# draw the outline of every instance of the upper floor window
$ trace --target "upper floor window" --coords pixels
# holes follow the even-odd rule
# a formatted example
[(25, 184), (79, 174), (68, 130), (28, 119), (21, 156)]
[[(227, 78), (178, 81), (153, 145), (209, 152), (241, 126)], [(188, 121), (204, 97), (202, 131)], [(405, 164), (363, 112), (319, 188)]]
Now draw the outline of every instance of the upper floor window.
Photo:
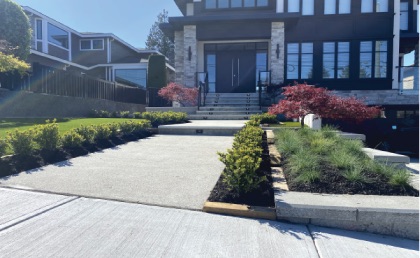
[(350, 56), (350, 42), (323, 42), (323, 78), (325, 79), (332, 78), (330, 79), (339, 78), (349, 78)]
[(359, 78), (387, 78), (387, 66), (388, 50), (387, 41), (361, 41), (360, 44), (360, 63)]
[(104, 40), (102, 39), (90, 39), (88, 40), (80, 40), (80, 50), (103, 50), (104, 48)]
[(324, 3), (324, 14), (349, 14), (351, 11), (351, 0), (325, 0)]
[(61, 47), (64, 48), (68, 49), (69, 47), (69, 37), (68, 32), (56, 26), (49, 23), (48, 24), (48, 40), (49, 42)]
[(408, 26), (409, 22), (408, 23), (409, 13), (409, 3), (407, 2), (400, 2), (400, 30), (408, 30)]
[(36, 21), (36, 39), (38, 40), (42, 40), (42, 20), (38, 19)]
[(257, 7), (267, 7), (268, 5), (268, 0), (206, 0), (205, 3), (205, 8), (208, 9), (221, 9), (228, 8)]
[(287, 46), (287, 79), (311, 79), (313, 76), (313, 43), (288, 43)]
[(382, 12), (388, 12), (388, 0), (362, 0), (361, 5), (361, 12), (363, 13)]
[(287, 12), (292, 13), (302, 13), (302, 15), (314, 15), (314, 0), (287, 0)]

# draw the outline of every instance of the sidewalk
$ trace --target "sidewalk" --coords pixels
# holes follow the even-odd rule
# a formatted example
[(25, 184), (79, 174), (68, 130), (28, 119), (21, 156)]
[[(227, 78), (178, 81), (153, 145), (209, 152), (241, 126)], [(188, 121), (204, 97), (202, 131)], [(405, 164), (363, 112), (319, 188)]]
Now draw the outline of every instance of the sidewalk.
[(136, 204), (76, 197), (72, 197), (0, 188), (0, 256), (5, 257), (215, 257), (254, 257), (345, 258), (376, 257), (381, 258), (396, 257), (413, 258), (419, 256), (419, 242), (415, 241), (364, 233), (310, 226), (297, 225), (263, 220), (257, 220), (216, 215), (194, 211), (148, 206)]
[(15, 176), (0, 179), (0, 186), (5, 186), (43, 191), (47, 192), (122, 201), (196, 210), (201, 210), (225, 166), (218, 159), (217, 151), (225, 151), (232, 146), (233, 137), (223, 136), (187, 136), (157, 135), (152, 137), (133, 142), (86, 156), (75, 158), (68, 161), (21, 173)]

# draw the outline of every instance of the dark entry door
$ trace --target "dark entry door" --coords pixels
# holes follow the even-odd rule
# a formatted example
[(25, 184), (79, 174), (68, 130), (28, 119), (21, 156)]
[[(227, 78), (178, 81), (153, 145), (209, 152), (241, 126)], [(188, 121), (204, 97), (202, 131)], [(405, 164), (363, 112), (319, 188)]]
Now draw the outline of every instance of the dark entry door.
[(246, 93), (255, 92), (256, 72), (256, 60), (255, 51), (220, 51), (217, 53), (216, 76), (216, 92), (221, 93)]

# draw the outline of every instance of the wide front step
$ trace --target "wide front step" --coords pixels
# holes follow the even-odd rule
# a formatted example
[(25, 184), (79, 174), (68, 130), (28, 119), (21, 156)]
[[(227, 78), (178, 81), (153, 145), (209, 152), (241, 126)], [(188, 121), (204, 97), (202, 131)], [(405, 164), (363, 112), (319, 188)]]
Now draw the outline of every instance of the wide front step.
[(258, 114), (262, 112), (259, 110), (249, 111), (245, 110), (227, 111), (205, 111), (201, 110), (196, 112), (198, 116), (199, 115), (247, 115)]
[(188, 119), (191, 120), (249, 120), (251, 116), (251, 114), (247, 115), (206, 115), (194, 114), (196, 115), (188, 115)]
[(200, 107), (200, 111), (259, 111), (261, 107), (257, 106), (238, 106), (234, 107), (230, 106), (222, 107), (224, 106), (203, 106), (205, 107)]
[(158, 127), (159, 134), (185, 135), (207, 135), (228, 136), (232, 136), (243, 128), (245, 121), (204, 121), (192, 121), (191, 123), (170, 125), (163, 125)]

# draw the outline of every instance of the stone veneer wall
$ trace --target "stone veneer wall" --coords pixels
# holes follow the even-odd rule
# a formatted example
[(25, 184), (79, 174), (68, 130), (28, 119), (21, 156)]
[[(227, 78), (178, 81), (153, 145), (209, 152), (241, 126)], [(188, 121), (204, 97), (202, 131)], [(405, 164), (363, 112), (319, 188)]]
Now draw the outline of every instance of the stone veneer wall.
[(184, 82), (184, 32), (182, 31), (175, 31), (174, 47), (176, 48), (174, 49), (175, 55), (175, 68), (176, 72), (175, 77), (175, 82), (179, 84), (183, 84)]
[(340, 96), (345, 97), (355, 97), (359, 99), (364, 100), (365, 103), (369, 105), (419, 105), (419, 95), (400, 95), (398, 90), (351, 90), (349, 91), (334, 91), (334, 93)]
[[(273, 84), (279, 84), (284, 82), (284, 63), (285, 41), (285, 37), (284, 22), (273, 22), (271, 26), (271, 47), (270, 58), (271, 62), (270, 62), (272, 81)], [(279, 58), (277, 58), (277, 44), (279, 44)]]
[[(196, 25), (185, 25), (184, 28), (184, 82), (184, 86), (189, 87), (196, 87), (195, 78), (197, 69), (198, 61), (197, 51), (198, 49), (197, 45), (196, 32)], [(189, 60), (189, 48), (191, 48), (191, 60)]]

